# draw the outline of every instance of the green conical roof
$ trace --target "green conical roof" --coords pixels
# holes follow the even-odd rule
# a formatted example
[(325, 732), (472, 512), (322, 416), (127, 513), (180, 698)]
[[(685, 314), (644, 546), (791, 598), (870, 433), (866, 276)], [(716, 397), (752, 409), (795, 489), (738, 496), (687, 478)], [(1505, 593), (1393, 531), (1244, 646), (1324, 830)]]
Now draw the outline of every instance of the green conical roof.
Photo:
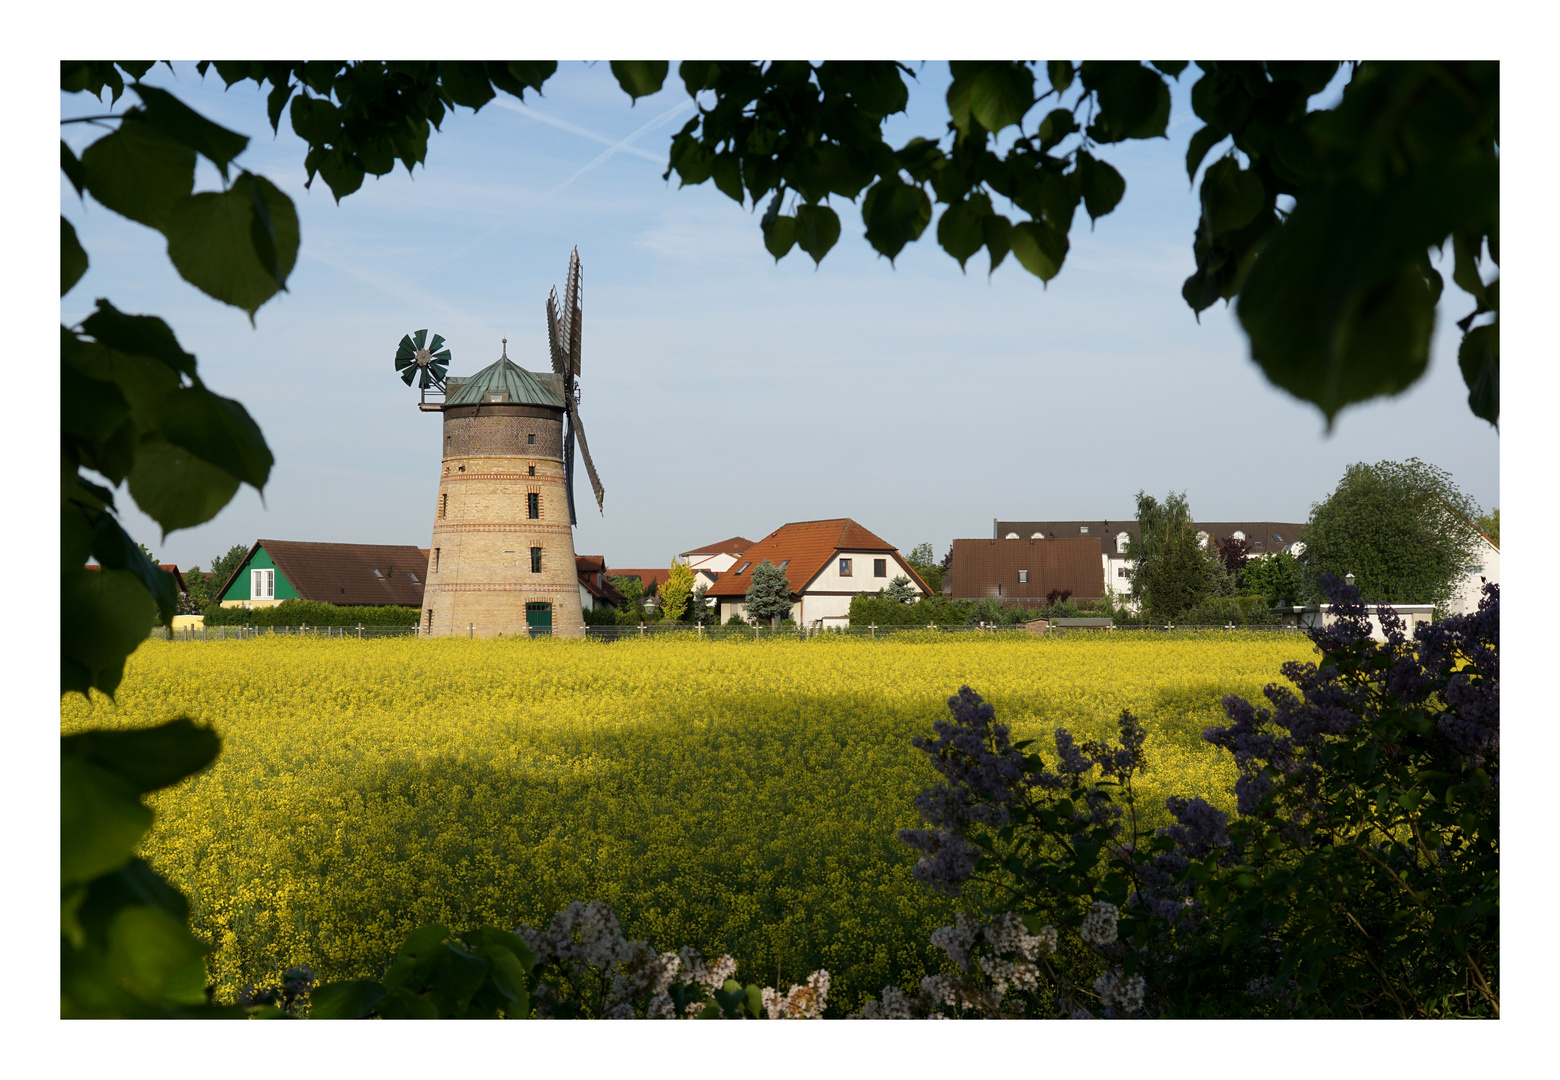
[(499, 360), (469, 377), (448, 379), (449, 391), (444, 403), (445, 407), (464, 405), (479, 405), (487, 402), (489, 393), (507, 393), (507, 403), (549, 407), (561, 410), (565, 409), (561, 376), (553, 373), (536, 373), (525, 370), (507, 358), (507, 347)]

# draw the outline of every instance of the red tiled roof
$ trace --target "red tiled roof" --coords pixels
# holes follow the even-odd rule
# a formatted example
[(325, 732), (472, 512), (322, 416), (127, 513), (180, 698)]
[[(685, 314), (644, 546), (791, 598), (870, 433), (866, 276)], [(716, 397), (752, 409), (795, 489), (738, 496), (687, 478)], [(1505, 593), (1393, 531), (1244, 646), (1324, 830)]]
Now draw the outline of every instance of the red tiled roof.
[(620, 604), (624, 599), (623, 595), (607, 578), (608, 573), (604, 557), (600, 555), (576, 555), (576, 567), (579, 584), (594, 596), (603, 600), (613, 606)]
[(188, 589), (186, 581), (176, 564), (158, 564), (158, 568), (171, 574), (174, 578), (178, 591), (182, 594), (188, 594)]
[(904, 571), (928, 596), (932, 592), (891, 545), (850, 518), (788, 523), (743, 552), (742, 562), (719, 578), (709, 589), (707, 595), (712, 597), (745, 595), (751, 582), (751, 572), (737, 574), (743, 563), (757, 565), (767, 559), (776, 566), (789, 559), (785, 572), (793, 593), (799, 593), (826, 567), (837, 551), (887, 552), (893, 554)]
[(652, 584), (656, 586), (657, 593), (666, 582), (670, 571), (669, 566), (660, 568), (621, 568), (608, 571), (611, 576), (621, 577), (638, 578), (645, 593), (649, 594)]
[(741, 555), (753, 546), (753, 542), (741, 536), (735, 536), (714, 544), (698, 547), (679, 553), (680, 558), (697, 554), (704, 555), (724, 554)]

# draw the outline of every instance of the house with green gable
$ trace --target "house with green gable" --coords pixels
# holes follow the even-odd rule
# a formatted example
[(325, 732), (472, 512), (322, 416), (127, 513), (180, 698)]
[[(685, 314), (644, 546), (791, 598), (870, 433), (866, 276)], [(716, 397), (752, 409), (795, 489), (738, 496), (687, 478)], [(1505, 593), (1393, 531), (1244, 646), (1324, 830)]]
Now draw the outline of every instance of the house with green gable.
[(429, 551), (411, 545), (373, 545), (287, 541), (259, 539), (217, 594), (221, 607), (271, 607), (293, 598), (345, 606), (400, 606), (421, 608)]

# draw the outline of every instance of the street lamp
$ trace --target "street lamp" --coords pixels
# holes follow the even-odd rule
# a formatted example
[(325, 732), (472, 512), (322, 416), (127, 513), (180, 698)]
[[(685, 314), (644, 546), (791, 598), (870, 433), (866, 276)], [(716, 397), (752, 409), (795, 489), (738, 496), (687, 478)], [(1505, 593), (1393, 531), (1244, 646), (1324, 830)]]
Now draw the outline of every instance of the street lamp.
[(1349, 587), (1353, 587), (1355, 582), (1355, 576), (1352, 572), (1345, 574), (1345, 582)]

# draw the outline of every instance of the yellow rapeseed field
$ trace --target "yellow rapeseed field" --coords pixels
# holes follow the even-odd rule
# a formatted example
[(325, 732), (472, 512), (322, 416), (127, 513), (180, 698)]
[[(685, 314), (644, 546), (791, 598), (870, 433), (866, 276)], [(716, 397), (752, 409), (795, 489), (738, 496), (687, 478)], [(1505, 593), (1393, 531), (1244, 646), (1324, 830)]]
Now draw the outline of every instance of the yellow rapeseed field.
[(238, 642), (146, 643), (131, 657), (117, 701), (64, 699), (62, 732), (97, 726), (146, 726), (183, 713), (216, 726), (225, 745), (213, 768), (154, 799), (159, 818), (143, 854), (191, 897), (193, 927), (213, 945), (212, 976), (223, 996), (305, 961), (325, 980), (377, 975), (410, 928), (434, 919), (453, 926), (540, 924), (574, 899), (609, 901), (630, 937), (736, 956), (741, 979), (782, 987), (823, 966), (835, 977), (830, 1001), (848, 1011), (889, 982), (910, 985), (939, 962), (926, 939), (952, 915), (952, 905), (911, 880), (914, 854), (894, 833), (920, 824), (910, 800), (936, 777), (909, 741), (947, 714), (945, 699), (966, 683), (987, 698), (1018, 738), (1040, 736), (1045, 754), (1052, 730), (1065, 725), (1081, 738), (1110, 736), (1121, 708), (1132, 708), (1150, 732), (1144, 795), (1160, 815), (1166, 794), (1199, 794), (1229, 809), (1234, 772), (1228, 756), (1200, 741), (1202, 727), (1223, 722), (1222, 695), (1257, 696), (1285, 660), (1310, 658), (1310, 642), (1288, 635), (1071, 636), (1058, 640), (925, 635), (894, 640), (700, 641), (679, 636), (607, 643), (542, 640), (325, 640), (278, 637)]

